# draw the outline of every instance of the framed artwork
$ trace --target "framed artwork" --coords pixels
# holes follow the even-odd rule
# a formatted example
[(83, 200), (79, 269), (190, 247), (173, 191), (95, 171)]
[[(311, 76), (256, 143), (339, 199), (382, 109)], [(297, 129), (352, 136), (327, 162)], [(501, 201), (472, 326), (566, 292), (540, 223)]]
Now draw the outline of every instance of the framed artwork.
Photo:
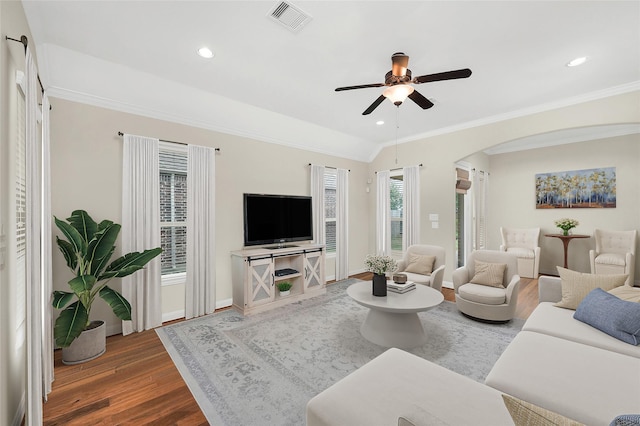
[(536, 209), (577, 208), (616, 208), (616, 167), (602, 168), (535, 174), (536, 202)]

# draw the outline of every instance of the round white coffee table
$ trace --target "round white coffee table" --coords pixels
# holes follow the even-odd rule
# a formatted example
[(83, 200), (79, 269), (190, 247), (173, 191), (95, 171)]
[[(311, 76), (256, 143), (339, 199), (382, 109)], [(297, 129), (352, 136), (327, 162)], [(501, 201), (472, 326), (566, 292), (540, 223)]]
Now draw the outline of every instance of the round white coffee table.
[(442, 293), (427, 286), (417, 284), (415, 289), (403, 294), (396, 293), (388, 291), (386, 297), (372, 296), (372, 281), (362, 281), (348, 287), (347, 294), (359, 304), (370, 309), (360, 329), (361, 333), (367, 340), (384, 347), (411, 348), (424, 345), (428, 339), (417, 313), (428, 310), (440, 304), (445, 299)]

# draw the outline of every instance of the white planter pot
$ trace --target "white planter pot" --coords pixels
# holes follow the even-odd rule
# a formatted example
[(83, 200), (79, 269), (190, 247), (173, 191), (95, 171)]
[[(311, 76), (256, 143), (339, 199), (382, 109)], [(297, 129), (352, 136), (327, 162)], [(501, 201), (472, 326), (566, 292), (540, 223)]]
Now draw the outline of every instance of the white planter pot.
[(66, 365), (72, 365), (86, 362), (101, 356), (106, 350), (106, 326), (104, 321), (92, 321), (90, 325), (96, 325), (82, 332), (80, 336), (73, 341), (70, 346), (62, 349), (62, 362)]
[(288, 291), (280, 291), (280, 296), (284, 297), (285, 296), (289, 296), (290, 294), (290, 290), (286, 290)]

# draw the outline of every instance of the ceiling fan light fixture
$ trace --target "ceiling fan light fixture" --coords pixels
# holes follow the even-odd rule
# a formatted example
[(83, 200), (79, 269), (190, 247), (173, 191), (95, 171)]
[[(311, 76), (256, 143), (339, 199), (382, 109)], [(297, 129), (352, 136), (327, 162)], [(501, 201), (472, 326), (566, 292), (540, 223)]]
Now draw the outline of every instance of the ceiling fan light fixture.
[(412, 94), (414, 90), (413, 86), (406, 84), (398, 84), (389, 87), (383, 91), (383, 96), (390, 100), (394, 105), (398, 106), (404, 102), (408, 96)]

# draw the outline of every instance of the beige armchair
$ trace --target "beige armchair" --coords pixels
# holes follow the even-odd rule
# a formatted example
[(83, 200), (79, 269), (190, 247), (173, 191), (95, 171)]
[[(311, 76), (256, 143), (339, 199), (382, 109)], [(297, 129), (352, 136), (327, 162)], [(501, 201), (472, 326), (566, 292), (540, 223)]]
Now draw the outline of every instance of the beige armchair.
[(491, 321), (504, 322), (511, 320), (514, 316), (519, 292), (520, 278), (517, 272), (517, 258), (514, 254), (502, 251), (482, 250), (476, 250), (469, 255), (466, 265), (455, 270), (452, 277), (454, 286), (456, 305), (462, 313), (473, 318)]
[(501, 227), (500, 230), (502, 238), (502, 243), (500, 246), (500, 251), (504, 251), (517, 255), (518, 275), (528, 278), (538, 278), (539, 271), (540, 251), (539, 242), (540, 228), (526, 228), (522, 229)]
[(628, 278), (625, 284), (634, 286), (635, 255), (637, 231), (613, 231), (594, 229), (594, 236), (596, 245), (595, 250), (590, 250), (589, 254), (590, 258), (591, 273), (596, 274), (628, 274)]
[(441, 290), (445, 266), (445, 250), (443, 247), (430, 245), (412, 245), (407, 249), (403, 259), (398, 262), (398, 266), (395, 272), (401, 272), (407, 276), (408, 281), (412, 281), (417, 284), (421, 284), (429, 286), (439, 291)]

